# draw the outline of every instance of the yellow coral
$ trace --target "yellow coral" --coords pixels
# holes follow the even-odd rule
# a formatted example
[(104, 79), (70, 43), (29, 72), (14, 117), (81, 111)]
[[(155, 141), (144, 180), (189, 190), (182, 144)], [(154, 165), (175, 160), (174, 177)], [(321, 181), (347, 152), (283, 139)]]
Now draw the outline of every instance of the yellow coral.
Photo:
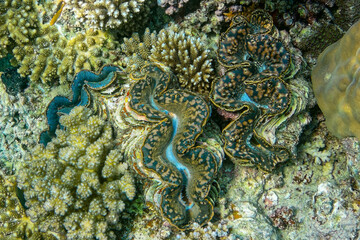
[(311, 76), (316, 99), (326, 118), (326, 124), (329, 129), (335, 136), (340, 137), (355, 136), (360, 139), (360, 78), (359, 74), (360, 68), (360, 21), (357, 21), (340, 40), (325, 49), (319, 56), (317, 64), (313, 70)]
[[(113, 234), (110, 229), (118, 228), (117, 224), (121, 212), (125, 207), (125, 202), (134, 198), (136, 189), (133, 177), (129, 173), (117, 170), (117, 166), (125, 164), (121, 152), (114, 148), (112, 129), (109, 123), (92, 114), (90, 110), (83, 107), (75, 107), (69, 115), (61, 116), (60, 121), (66, 129), (55, 132), (60, 135), (51, 141), (45, 148), (40, 145), (33, 150), (31, 155), (25, 161), (24, 166), (20, 170), (18, 180), (19, 187), (24, 191), (28, 215), (40, 231), (49, 231), (65, 233), (67, 239), (109, 239)], [(93, 128), (95, 135), (90, 134), (87, 128), (89, 125)]]
[(84, 69), (98, 71), (102, 65), (113, 63), (116, 57), (108, 52), (116, 50), (118, 43), (112, 37), (101, 31), (89, 30), (83, 33), (79, 31), (73, 38), (69, 39), (62, 35), (60, 36), (58, 30), (55, 26), (41, 25), (41, 32), (36, 38), (35, 43), (28, 42), (26, 46), (19, 45), (14, 48), (13, 53), (20, 66), (18, 72), (23, 76), (30, 75), (30, 80), (36, 82), (40, 80), (44, 83), (51, 83), (55, 80), (59, 79), (61, 83), (69, 82), (74, 74)]
[(53, 235), (38, 232), (38, 230), (36, 226), (25, 213), (25, 210), (21, 204), (17, 196), (16, 191), (16, 180), (15, 176), (6, 176), (0, 171), (0, 238), (6, 240), (40, 239), (49, 240), (53, 240), (58, 239)]
[(213, 70), (211, 60), (209, 57), (209, 50), (206, 49), (200, 38), (196, 38), (188, 35), (183, 31), (179, 29), (178, 25), (174, 25), (169, 28), (160, 31), (158, 35), (158, 39), (151, 51), (150, 60), (160, 63), (171, 68), (171, 70), (175, 73), (179, 80), (181, 87), (188, 89), (195, 92), (203, 93), (207, 93), (210, 91), (211, 83), (213, 79)]

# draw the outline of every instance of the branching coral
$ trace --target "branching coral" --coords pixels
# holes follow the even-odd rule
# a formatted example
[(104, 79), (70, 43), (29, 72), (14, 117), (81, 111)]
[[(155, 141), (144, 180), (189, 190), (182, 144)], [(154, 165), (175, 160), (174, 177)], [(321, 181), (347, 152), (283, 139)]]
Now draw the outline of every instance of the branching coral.
[(35, 38), (39, 31), (38, 14), (35, 8), (35, 1), (31, 0), (26, 0), (22, 1), (18, 0), (5, 0), (0, 2), (0, 57), (4, 57), (8, 51), (11, 51), (10, 47), (15, 43), (20, 46), (27, 44)]
[(201, 39), (190, 36), (174, 24), (170, 27), (162, 30), (156, 35), (156, 32), (151, 33), (147, 28), (143, 36), (142, 41), (136, 32), (131, 38), (124, 38), (124, 42), (121, 46), (123, 51), (128, 57), (126, 61), (128, 66), (127, 70), (128, 72), (139, 69), (150, 61), (170, 68), (177, 77), (182, 88), (196, 92), (205, 94), (209, 92), (211, 84), (214, 78), (212, 64), (209, 53)]
[(355, 136), (360, 139), (360, 118), (359, 103), (360, 99), (359, 86), (360, 81), (359, 76), (360, 62), (359, 64), (360, 44), (360, 20), (350, 28), (350, 30), (339, 41), (330, 46), (319, 56), (317, 64), (313, 70), (311, 76), (315, 94), (318, 104), (325, 116), (327, 126), (332, 133), (338, 137)]
[(158, 62), (171, 68), (178, 78), (180, 83), (180, 86), (195, 92), (204, 93), (209, 92), (212, 80), (213, 80), (213, 70), (209, 56), (209, 50), (206, 49), (200, 38), (196, 38), (188, 35), (183, 31), (179, 29), (177, 25), (173, 25), (172, 27), (164, 30), (161, 30), (158, 35), (158, 39), (155, 45), (151, 50), (152, 55), (148, 58), (154, 62)]
[(7, 176), (0, 172), (0, 238), (4, 240), (22, 240), (24, 239), (35, 240), (39, 239), (44, 240), (54, 240), (58, 239), (58, 235), (55, 236), (50, 234), (44, 233), (40, 233), (34, 223), (30, 221), (29, 217), (26, 216), (24, 207), (21, 204), (17, 194), (16, 178), (14, 175), (10, 176)]
[(114, 233), (110, 229), (119, 229), (118, 221), (120, 214), (125, 207), (125, 200), (134, 198), (135, 194), (134, 180), (127, 171), (128, 165), (122, 162), (122, 152), (113, 149), (113, 132), (110, 124), (99, 117), (92, 114), (90, 110), (83, 107), (75, 107), (70, 114), (60, 118), (60, 122), (66, 129), (57, 131), (57, 138), (53, 139), (45, 148), (41, 144), (33, 149), (30, 156), (26, 159), (23, 167), (18, 174), (18, 185), (23, 190), (28, 209), (26, 212), (33, 222), (38, 225), (41, 231), (50, 231), (67, 235), (67, 239), (106, 239), (114, 237)]
[(24, 46), (16, 46), (13, 51), (15, 57), (21, 66), (18, 71), (22, 76), (30, 75), (30, 80), (35, 81), (41, 80), (44, 83), (50, 83), (59, 78), (61, 83), (67, 82), (75, 73), (83, 69), (98, 71), (103, 64), (114, 62), (114, 56), (109, 53), (117, 49), (117, 42), (113, 40), (111, 36), (109, 36), (103, 32), (96, 30), (89, 30), (84, 33), (77, 33), (74, 37), (69, 40), (62, 36), (54, 26), (43, 26), (40, 36), (35, 39), (35, 44), (30, 43)]
[(151, 48), (156, 44), (157, 40), (157, 36), (156, 32), (152, 32), (147, 27), (142, 38), (140, 38), (138, 33), (133, 33), (131, 38), (123, 38), (124, 43), (121, 44), (121, 48), (127, 57), (124, 62), (127, 64), (126, 71), (131, 72), (136, 70), (140, 70), (140, 68), (149, 63), (149, 57), (151, 53)]
[(103, 29), (107, 28), (116, 29), (120, 31), (131, 30), (132, 33), (140, 24), (145, 22), (147, 16), (150, 10), (149, 8), (150, 0), (129, 0), (131, 1), (123, 0), (105, 1), (85, 0), (81, 1), (77, 0), (63, 0), (66, 4), (64, 9), (70, 9), (75, 12), (77, 20), (81, 24), (91, 28), (99, 29)]

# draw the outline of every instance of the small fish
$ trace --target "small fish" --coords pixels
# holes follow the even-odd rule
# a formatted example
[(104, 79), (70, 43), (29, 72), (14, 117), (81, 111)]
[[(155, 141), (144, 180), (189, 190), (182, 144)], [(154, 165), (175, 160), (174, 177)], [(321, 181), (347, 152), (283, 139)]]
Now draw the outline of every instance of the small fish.
[(64, 5), (65, 7), (65, 3), (64, 1), (60, 1), (57, 6), (56, 11), (55, 9), (55, 13), (50, 22), (51, 27), (53, 25), (54, 25), (60, 16), (62, 12)]

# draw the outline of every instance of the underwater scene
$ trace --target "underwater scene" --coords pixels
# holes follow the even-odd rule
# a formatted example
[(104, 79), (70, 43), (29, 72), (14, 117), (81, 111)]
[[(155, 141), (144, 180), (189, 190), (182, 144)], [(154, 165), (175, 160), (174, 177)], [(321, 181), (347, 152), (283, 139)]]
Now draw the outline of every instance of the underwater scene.
[(360, 238), (360, 0), (53, 0), (0, 0), (0, 240), (292, 240), (355, 240)]

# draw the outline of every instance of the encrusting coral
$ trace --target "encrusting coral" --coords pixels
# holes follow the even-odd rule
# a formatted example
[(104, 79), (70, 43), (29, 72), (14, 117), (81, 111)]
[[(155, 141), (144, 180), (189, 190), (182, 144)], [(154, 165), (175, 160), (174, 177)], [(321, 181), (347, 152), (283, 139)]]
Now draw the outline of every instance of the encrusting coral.
[(75, 107), (69, 115), (65, 115), (60, 118), (61, 125), (66, 128), (62, 130), (57, 130), (57, 136), (45, 148), (40, 144), (32, 150), (18, 174), (18, 186), (23, 190), (27, 208), (26, 213), (34, 223), (38, 225), (39, 230), (45, 232), (49, 231), (65, 235), (67, 239), (111, 239), (115, 238), (113, 230), (119, 230), (122, 226), (118, 223), (121, 212), (125, 209), (125, 201), (135, 198), (135, 189), (134, 180), (127, 170), (129, 166), (122, 161), (122, 154), (119, 150), (113, 149), (113, 131), (111, 125), (99, 117), (92, 114), (91, 110), (81, 107)]
[(360, 52), (360, 20), (350, 28), (350, 29), (340, 40), (327, 48), (320, 55), (311, 75), (314, 90), (317, 101), (320, 108), (324, 114), (326, 119), (326, 124), (329, 129), (335, 136), (340, 137), (354, 136), (360, 139), (360, 113), (359, 109), (360, 95), (360, 79), (359, 74), (360, 64), (359, 60)]

